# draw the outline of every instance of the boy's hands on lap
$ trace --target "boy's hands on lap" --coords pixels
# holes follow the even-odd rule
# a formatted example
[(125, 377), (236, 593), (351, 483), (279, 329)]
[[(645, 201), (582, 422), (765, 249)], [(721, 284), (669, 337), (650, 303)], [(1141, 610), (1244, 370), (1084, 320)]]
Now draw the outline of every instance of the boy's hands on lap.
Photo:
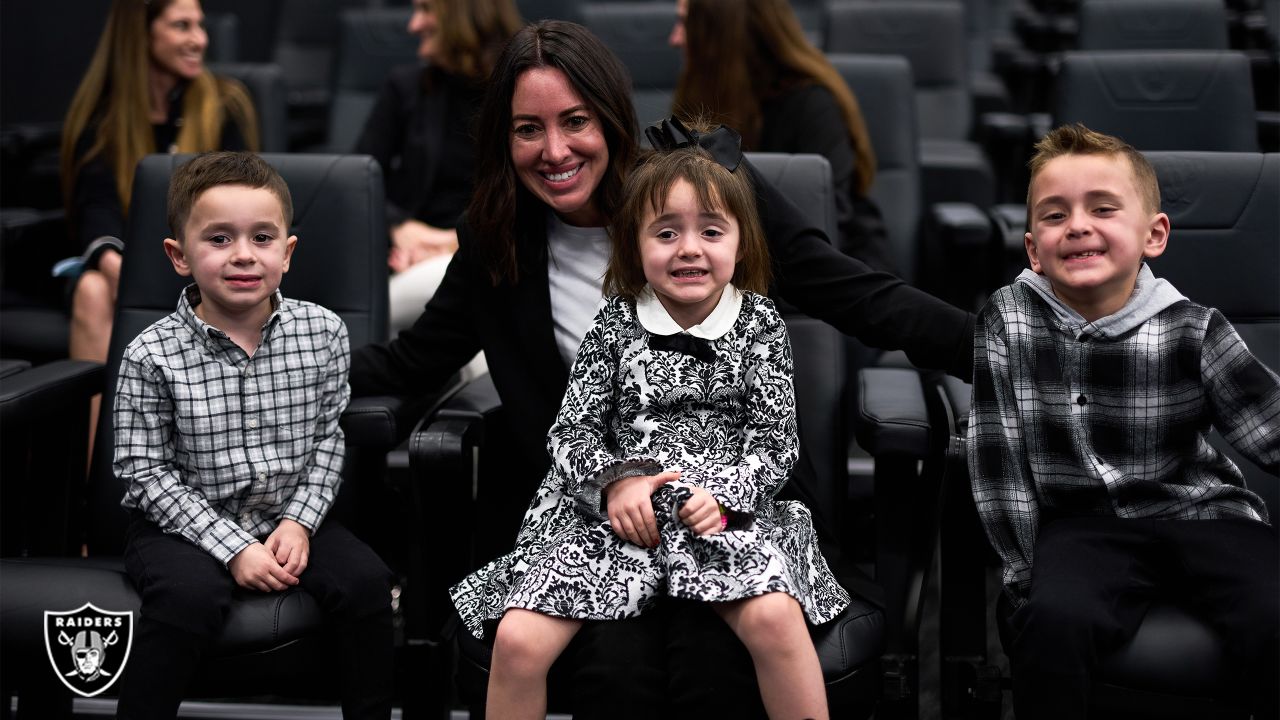
[(659, 535), (652, 507), (651, 495), (662, 485), (680, 478), (680, 472), (669, 471), (650, 476), (634, 476), (615, 481), (604, 488), (610, 524), (614, 532), (621, 538), (638, 546), (652, 548), (659, 544)]
[(309, 559), (309, 533), (306, 528), (294, 520), (286, 518), (280, 521), (277, 527), (268, 537), (265, 543), (266, 549), (272, 553), (279, 564), (286, 572), (296, 577), (307, 568)]
[(228, 568), (237, 584), (243, 588), (265, 592), (282, 591), (300, 582), (297, 577), (287, 572), (275, 558), (274, 554), (262, 543), (254, 542), (235, 555), (228, 564)]
[(692, 497), (684, 503), (679, 512), (679, 519), (697, 535), (710, 535), (722, 532), (721, 515), (718, 501), (704, 488), (695, 486), (692, 490)]
[(265, 592), (282, 591), (299, 583), (298, 576), (307, 568), (309, 557), (309, 533), (305, 527), (292, 519), (282, 519), (264, 543), (253, 543), (236, 555), (228, 564), (228, 568), (238, 585), (245, 588)]

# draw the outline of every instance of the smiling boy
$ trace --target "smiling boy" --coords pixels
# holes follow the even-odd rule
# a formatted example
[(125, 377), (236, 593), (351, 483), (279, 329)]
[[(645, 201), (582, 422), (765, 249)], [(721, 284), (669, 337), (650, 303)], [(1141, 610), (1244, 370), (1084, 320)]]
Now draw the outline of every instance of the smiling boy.
[(125, 550), (126, 569), (143, 598), (136, 643), (120, 694), (119, 717), (173, 717), (201, 658), (220, 634), (234, 588), (276, 593), (296, 586), (313, 595), (333, 627), (345, 718), (389, 718), (392, 641), (389, 570), (372, 550), (335, 522), (325, 520), (342, 478), (343, 434), (338, 421), (348, 401), (349, 350), (346, 327), (334, 313), (311, 303), (284, 299), (278, 289), (298, 240), (288, 233), (293, 211), (288, 188), (274, 168), (252, 153), (201, 154), (174, 172), (167, 200), (172, 238), (164, 239), (164, 249), (178, 274), (194, 280), (181, 294), (176, 311), (147, 328), (127, 346), (121, 363), (114, 409), (116, 475), (127, 487), (122, 503), (132, 514)]
[(1136, 630), (1153, 598), (1172, 594), (1186, 601), (1226, 638), (1242, 677), (1251, 682), (1259, 714), (1276, 717), (1278, 543), (1261, 498), (1245, 488), (1240, 470), (1206, 441), (1212, 426), (1242, 454), (1273, 473), (1280, 469), (1280, 378), (1253, 357), (1222, 313), (1189, 301), (1142, 262), (1163, 252), (1170, 234), (1169, 217), (1160, 211), (1159, 186), (1149, 161), (1123, 141), (1076, 125), (1057, 128), (1037, 144), (1028, 196), (1027, 252), (1031, 267), (995, 294), (978, 317), (968, 460), (977, 509), (1002, 562), (1005, 594), (1013, 607), (1011, 640), (1006, 646), (1014, 677), (1014, 701), (1018, 718), (1086, 718), (1095, 660), (1122, 645)]

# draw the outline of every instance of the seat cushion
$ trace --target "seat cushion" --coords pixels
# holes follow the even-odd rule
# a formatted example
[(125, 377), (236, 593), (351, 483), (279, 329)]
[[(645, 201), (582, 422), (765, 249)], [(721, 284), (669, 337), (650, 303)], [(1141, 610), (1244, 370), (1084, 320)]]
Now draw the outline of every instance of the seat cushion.
[[(834, 684), (871, 663), (877, 662), (884, 649), (884, 616), (880, 609), (865, 600), (855, 596), (849, 606), (836, 618), (820, 626), (810, 628), (811, 632), (827, 684)], [(460, 627), (457, 635), (461, 661), (468, 667), (487, 670), (492, 653), (491, 640), (479, 640)]]
[[(139, 611), (142, 603), (119, 558), (5, 558), (0, 563), (0, 631), (4, 638), (4, 653), (15, 659), (42, 657), (44, 612), (75, 610), (88, 602), (105, 611)], [(213, 656), (263, 652), (307, 636), (320, 628), (323, 617), (319, 607), (311, 595), (297, 588), (278, 593), (258, 593), (237, 589), (222, 634), (214, 645)]]

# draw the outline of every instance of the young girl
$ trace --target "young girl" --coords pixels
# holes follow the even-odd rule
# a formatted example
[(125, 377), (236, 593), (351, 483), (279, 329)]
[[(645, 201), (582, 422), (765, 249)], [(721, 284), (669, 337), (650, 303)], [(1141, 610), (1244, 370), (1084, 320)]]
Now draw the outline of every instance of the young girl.
[(450, 591), (462, 618), (477, 638), (497, 622), (487, 704), (491, 717), (544, 717), (547, 671), (585, 620), (621, 619), (642, 613), (665, 595), (710, 602), (752, 653), (766, 710), (774, 718), (827, 718), (823, 677), (804, 619), (816, 624), (835, 618), (849, 601), (820, 554), (809, 511), (799, 503), (774, 500), (798, 455), (790, 347), (782, 320), (765, 296), (770, 264), (747, 173), (728, 171), (698, 147), (651, 155), (627, 180), (604, 285), (608, 299), (579, 347), (571, 381), (548, 442), (555, 463), (529, 507), (514, 551), (470, 575)]

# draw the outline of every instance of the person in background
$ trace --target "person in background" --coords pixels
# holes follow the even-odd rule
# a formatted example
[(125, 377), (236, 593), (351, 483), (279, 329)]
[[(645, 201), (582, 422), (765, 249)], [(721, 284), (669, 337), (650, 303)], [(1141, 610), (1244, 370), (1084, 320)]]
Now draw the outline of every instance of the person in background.
[(407, 31), (421, 39), (417, 51), (420, 62), (395, 68), (384, 85), (357, 142), (355, 152), (374, 156), (385, 177), (387, 224), (392, 237), (388, 263), (393, 274), (390, 285), (390, 320), (393, 331), (410, 325), (434, 293), (457, 246), (456, 222), (468, 203), (474, 185), (475, 151), (470, 127), (491, 68), (505, 43), (521, 26), (520, 15), (511, 0), (414, 0)]
[[(61, 142), (61, 176), (69, 228), (84, 250), (85, 266), (71, 290), (70, 358), (105, 362), (112, 327), (121, 262), (122, 243), (136, 165), (145, 155), (158, 152), (194, 153), (220, 149), (255, 150), (258, 146), (258, 119), (246, 89), (235, 80), (214, 76), (203, 63), (208, 41), (199, 0), (113, 0), (101, 38), (66, 115)], [(95, 428), (98, 398), (94, 399), (90, 427)]]
[(677, 20), (668, 42), (684, 50), (685, 62), (674, 96), (674, 112), (682, 116), (705, 115), (742, 133), (743, 148), (750, 151), (821, 154), (831, 163), (840, 236), (832, 239), (843, 252), (881, 271), (896, 272), (880, 212), (867, 195), (875, 176), (876, 158), (857, 100), (843, 79), (822, 53), (808, 41), (788, 0), (677, 0)]

